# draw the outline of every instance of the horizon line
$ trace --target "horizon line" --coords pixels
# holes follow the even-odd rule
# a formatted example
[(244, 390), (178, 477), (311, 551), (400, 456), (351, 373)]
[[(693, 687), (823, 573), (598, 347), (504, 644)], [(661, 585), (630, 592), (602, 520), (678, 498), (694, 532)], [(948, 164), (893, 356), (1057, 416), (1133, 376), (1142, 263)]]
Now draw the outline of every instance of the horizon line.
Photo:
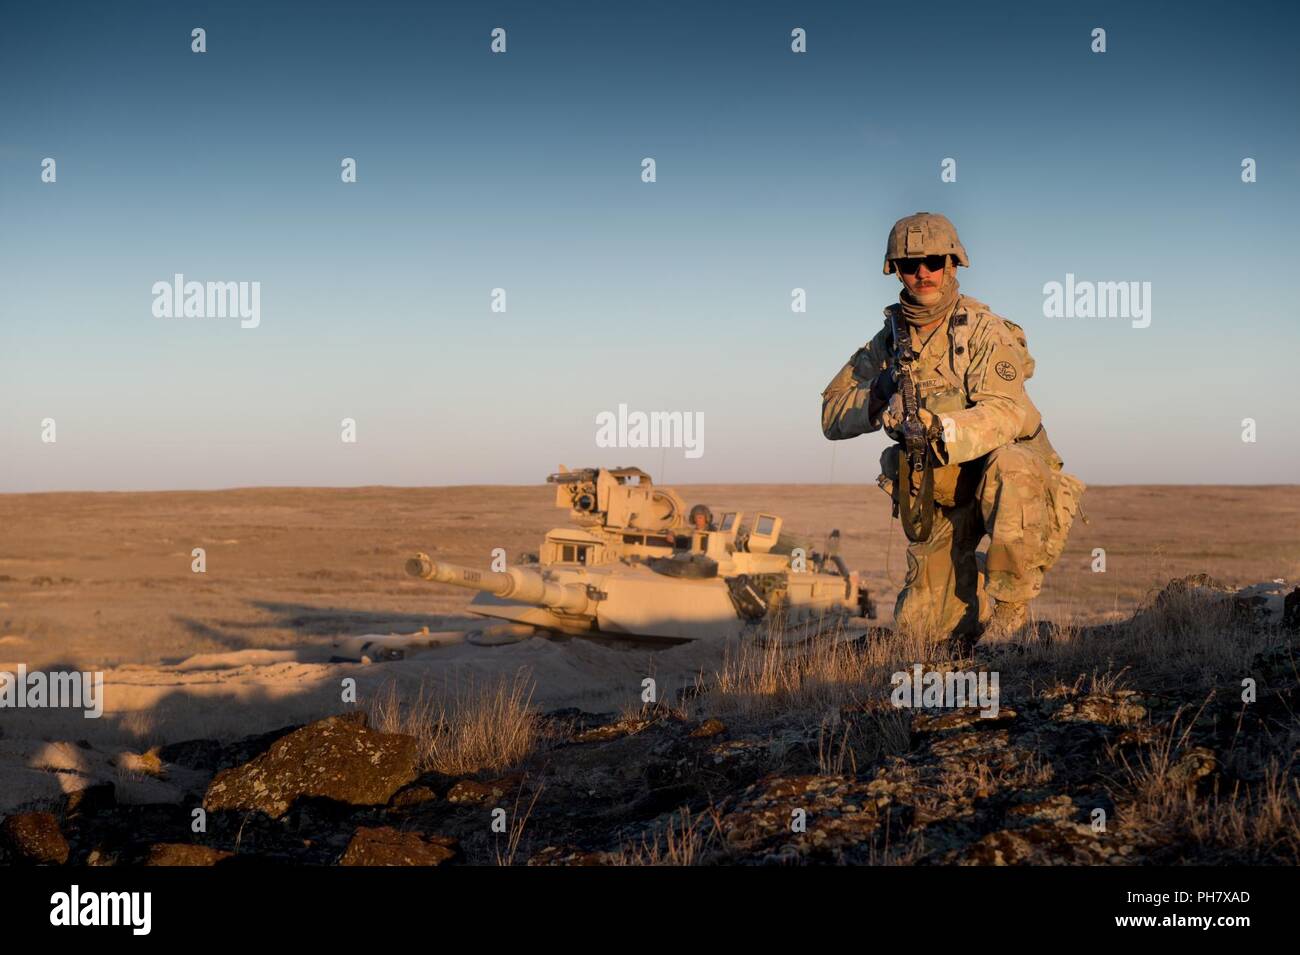
[[(447, 490), (477, 488), (540, 488), (548, 486), (547, 482), (530, 483), (479, 482), (456, 484), (411, 484), (311, 485), (286, 484), (239, 485), (210, 488), (101, 489), (89, 488), (53, 490), (26, 490), (0, 491), (0, 497), (48, 495), (97, 494), (212, 494), (254, 491), (335, 491), (358, 490)], [(666, 488), (679, 487), (765, 486), (820, 488), (839, 487), (853, 488), (876, 487), (875, 481), (852, 482), (714, 481), (662, 484), (655, 482), (653, 486)], [(1300, 488), (1300, 482), (1245, 483), (1168, 482), (1120, 484), (1089, 483), (1087, 489), (1110, 488), (1160, 488), (1165, 487), (1188, 488), (1193, 487), (1216, 488)]]

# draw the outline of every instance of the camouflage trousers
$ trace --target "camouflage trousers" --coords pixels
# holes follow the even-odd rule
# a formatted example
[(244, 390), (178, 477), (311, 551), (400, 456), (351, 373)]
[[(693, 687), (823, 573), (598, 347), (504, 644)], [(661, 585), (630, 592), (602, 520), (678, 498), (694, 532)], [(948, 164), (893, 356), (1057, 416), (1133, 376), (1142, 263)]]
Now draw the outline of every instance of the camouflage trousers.
[[(974, 635), (992, 611), (991, 599), (1017, 602), (1030, 600), (1040, 593), (1044, 574), (1060, 555), (1077, 502), (1077, 494), (1065, 502), (1059, 491), (1062, 478), (1083, 489), (1077, 479), (1054, 470), (1049, 461), (1026, 445), (1009, 444), (994, 450), (986, 458), (973, 498), (954, 507), (936, 506), (932, 534), (926, 542), (910, 544), (907, 551), (908, 573), (894, 610), (897, 628), (941, 638), (950, 635)], [(987, 534), (989, 541), (987, 555), (977, 555), (977, 548)]]

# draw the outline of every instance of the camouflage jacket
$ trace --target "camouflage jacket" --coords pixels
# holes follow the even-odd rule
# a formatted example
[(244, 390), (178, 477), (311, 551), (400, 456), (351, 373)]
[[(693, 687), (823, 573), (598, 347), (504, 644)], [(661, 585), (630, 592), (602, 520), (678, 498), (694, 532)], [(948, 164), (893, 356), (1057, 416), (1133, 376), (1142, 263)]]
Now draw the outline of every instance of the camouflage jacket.
[[(941, 464), (958, 464), (975, 459), (1005, 444), (1033, 437), (1041, 432), (1041, 415), (1024, 389), (1035, 368), (1021, 327), (993, 313), (986, 305), (963, 294), (945, 326), (939, 326), (927, 341), (913, 329), (913, 348), (920, 356), (914, 368), (922, 406), (940, 418), (945, 436), (935, 450)], [(852, 356), (823, 392), (822, 428), (827, 438), (837, 440), (880, 430), (882, 403), (871, 400), (869, 393), (878, 376), (884, 375), (880, 390), (886, 398), (895, 391), (892, 318), (903, 321), (899, 305), (886, 307), (884, 328)], [(901, 434), (885, 429), (893, 440), (901, 440)]]

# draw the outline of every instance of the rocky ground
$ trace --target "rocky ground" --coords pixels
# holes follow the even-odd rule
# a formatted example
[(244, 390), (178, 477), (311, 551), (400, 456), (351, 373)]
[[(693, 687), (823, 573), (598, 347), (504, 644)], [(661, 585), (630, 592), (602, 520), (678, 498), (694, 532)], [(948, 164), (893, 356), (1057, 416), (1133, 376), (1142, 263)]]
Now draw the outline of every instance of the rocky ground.
[(232, 741), (200, 739), (115, 756), (119, 783), (96, 782), (51, 803), (12, 811), (0, 824), (3, 861), (73, 865), (233, 865), (272, 861), (315, 865), (596, 864), (1062, 864), (1295, 863), (1300, 861), (1297, 664), (1300, 659), (1300, 590), (1271, 596), (1270, 614), (1204, 577), (1176, 581), (1129, 621), (1070, 633), (1043, 629), (1018, 642), (979, 648), (973, 661), (929, 659), (926, 669), (998, 671), (1003, 684), (996, 717), (968, 708), (897, 709), (890, 701), (886, 672), (903, 658), (886, 633), (846, 648), (816, 650), (718, 674), (678, 700), (618, 715), (569, 709), (526, 715), (530, 742), (509, 764), (451, 773), (429, 756), (450, 724), (409, 722), (412, 733), (380, 731), (393, 721), (371, 705), (308, 724)]

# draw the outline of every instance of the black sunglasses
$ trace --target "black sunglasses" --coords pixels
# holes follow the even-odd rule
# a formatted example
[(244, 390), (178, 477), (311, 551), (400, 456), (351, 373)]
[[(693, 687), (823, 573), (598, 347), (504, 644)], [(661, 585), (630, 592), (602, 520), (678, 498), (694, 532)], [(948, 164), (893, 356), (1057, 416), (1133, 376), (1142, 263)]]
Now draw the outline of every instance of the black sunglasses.
[(923, 263), (929, 272), (938, 272), (943, 270), (947, 262), (947, 255), (931, 255), (923, 258), (907, 258), (895, 260), (895, 266), (900, 273), (910, 276), (916, 274)]

